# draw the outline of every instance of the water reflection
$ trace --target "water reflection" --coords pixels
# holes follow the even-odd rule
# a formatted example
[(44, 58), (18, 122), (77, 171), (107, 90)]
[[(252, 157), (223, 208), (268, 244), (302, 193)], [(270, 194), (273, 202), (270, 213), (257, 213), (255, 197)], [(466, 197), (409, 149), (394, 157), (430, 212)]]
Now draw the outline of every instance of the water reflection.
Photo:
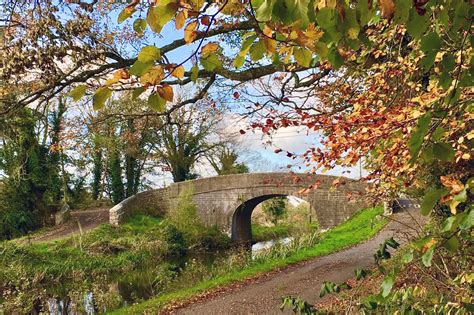
[[(234, 253), (234, 251), (231, 250), (222, 252), (208, 252), (177, 257), (169, 257), (162, 261), (157, 266), (156, 264), (143, 267), (139, 270), (135, 270), (124, 273), (112, 279), (111, 284), (108, 285), (110, 293), (116, 297), (118, 301), (114, 307), (122, 307), (142, 301), (146, 300), (158, 295), (171, 286), (180, 282), (180, 276), (191, 268), (191, 272), (200, 272), (193, 270), (194, 266), (199, 265), (209, 269), (216, 268), (217, 260), (222, 260)], [(60, 290), (65, 293), (60, 297), (51, 298), (46, 301), (49, 315), (84, 314), (90, 315), (100, 313), (97, 307), (96, 298), (91, 290), (87, 291), (82, 297), (76, 298), (69, 296), (65, 287)], [(293, 238), (287, 237), (282, 239), (259, 242), (255, 243), (248, 248), (249, 253), (253, 260), (257, 254), (269, 249), (276, 244), (288, 244)], [(102, 305), (100, 311), (105, 313), (108, 309)], [(199, 274), (195, 276), (199, 279)]]

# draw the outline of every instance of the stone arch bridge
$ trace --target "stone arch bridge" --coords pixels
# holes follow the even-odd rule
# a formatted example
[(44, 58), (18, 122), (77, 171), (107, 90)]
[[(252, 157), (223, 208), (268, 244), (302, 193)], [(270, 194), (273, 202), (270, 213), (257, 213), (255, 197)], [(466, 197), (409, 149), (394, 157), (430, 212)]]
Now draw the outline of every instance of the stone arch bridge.
[[(347, 178), (324, 175), (310, 174), (270, 173), (249, 173), (242, 174), (219, 176), (175, 183), (165, 188), (151, 190), (142, 192), (128, 198), (110, 209), (110, 221), (111, 225), (117, 225), (124, 221), (129, 215), (140, 213), (162, 215), (171, 207), (175, 206), (181, 193), (191, 191), (193, 195), (193, 202), (196, 206), (199, 217), (206, 226), (216, 226), (231, 235), (232, 240), (238, 242), (249, 242), (251, 238), (251, 215), (256, 205), (268, 199), (280, 196), (294, 196), (308, 201), (312, 209), (316, 214), (320, 228), (325, 229), (330, 228), (341, 223), (358, 210), (366, 206), (361, 197), (365, 186), (361, 183)], [(330, 188), (335, 179), (345, 183), (337, 188)]]

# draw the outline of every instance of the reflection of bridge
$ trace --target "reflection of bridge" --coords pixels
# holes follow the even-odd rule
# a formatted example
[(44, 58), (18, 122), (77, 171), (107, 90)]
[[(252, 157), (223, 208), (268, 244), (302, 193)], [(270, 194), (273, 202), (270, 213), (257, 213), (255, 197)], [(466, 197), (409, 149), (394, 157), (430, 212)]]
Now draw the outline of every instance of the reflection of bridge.
[[(187, 191), (193, 191), (193, 202), (197, 207), (199, 217), (206, 226), (216, 225), (226, 232), (230, 233), (233, 240), (239, 242), (246, 242), (251, 240), (251, 214), (256, 205), (268, 199), (279, 196), (294, 196), (309, 202), (317, 217), (320, 227), (324, 229), (332, 227), (344, 221), (353, 213), (364, 206), (358, 193), (363, 193), (364, 187), (361, 183), (345, 178), (321, 175), (278, 173), (252, 173), (248, 174), (228, 175), (175, 183), (166, 188), (152, 190), (139, 193), (121, 202), (110, 210), (110, 223), (115, 225), (120, 224), (129, 214), (138, 213), (163, 214), (169, 208), (174, 206), (180, 193)], [(333, 181), (339, 178), (346, 183), (335, 189), (330, 188)], [(351, 193), (356, 201), (350, 200), (347, 196)], [(304, 192), (305, 188), (317, 187)]]

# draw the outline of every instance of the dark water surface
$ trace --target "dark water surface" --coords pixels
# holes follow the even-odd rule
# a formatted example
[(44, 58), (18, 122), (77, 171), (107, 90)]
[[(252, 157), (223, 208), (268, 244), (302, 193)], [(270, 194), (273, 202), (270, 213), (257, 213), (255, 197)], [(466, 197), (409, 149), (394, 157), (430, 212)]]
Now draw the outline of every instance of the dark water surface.
[[(220, 263), (231, 255), (235, 254), (235, 250), (226, 250), (228, 251), (195, 253), (177, 257), (169, 257), (164, 260), (160, 259), (156, 264), (151, 263), (139, 269), (130, 271), (105, 279), (98, 279), (84, 288), (76, 290), (84, 293), (71, 294), (73, 289), (66, 284), (53, 287), (48, 290), (51, 297), (46, 301), (48, 313), (52, 315), (73, 314), (93, 314), (106, 312), (107, 308), (104, 304), (104, 299), (110, 304), (114, 304), (109, 310), (125, 306), (149, 299), (166, 292), (185, 287), (189, 287), (211, 273), (213, 268), (220, 268)], [(256, 243), (247, 249), (247, 254), (253, 257), (259, 252), (270, 248), (277, 243), (287, 244), (292, 238), (287, 238)], [(92, 292), (108, 292), (103, 296), (98, 296)], [(97, 287), (99, 282), (103, 284)]]

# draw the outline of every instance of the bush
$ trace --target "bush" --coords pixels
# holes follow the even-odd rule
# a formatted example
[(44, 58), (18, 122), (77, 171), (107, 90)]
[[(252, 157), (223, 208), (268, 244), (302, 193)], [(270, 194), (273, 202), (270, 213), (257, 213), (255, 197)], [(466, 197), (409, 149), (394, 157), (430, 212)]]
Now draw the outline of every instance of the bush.
[(192, 200), (192, 191), (184, 191), (179, 197), (176, 206), (169, 210), (165, 217), (165, 224), (170, 225), (180, 233), (187, 242), (188, 248), (198, 248), (206, 250), (214, 250), (220, 248), (225, 248), (229, 246), (230, 242), (229, 237), (220, 231), (219, 231), (217, 227), (209, 228), (205, 228), (197, 214), (197, 209)]
[(163, 233), (163, 237), (170, 255), (182, 255), (186, 253), (188, 249), (188, 243), (185, 238), (184, 234), (174, 225), (172, 223), (164, 224)]

